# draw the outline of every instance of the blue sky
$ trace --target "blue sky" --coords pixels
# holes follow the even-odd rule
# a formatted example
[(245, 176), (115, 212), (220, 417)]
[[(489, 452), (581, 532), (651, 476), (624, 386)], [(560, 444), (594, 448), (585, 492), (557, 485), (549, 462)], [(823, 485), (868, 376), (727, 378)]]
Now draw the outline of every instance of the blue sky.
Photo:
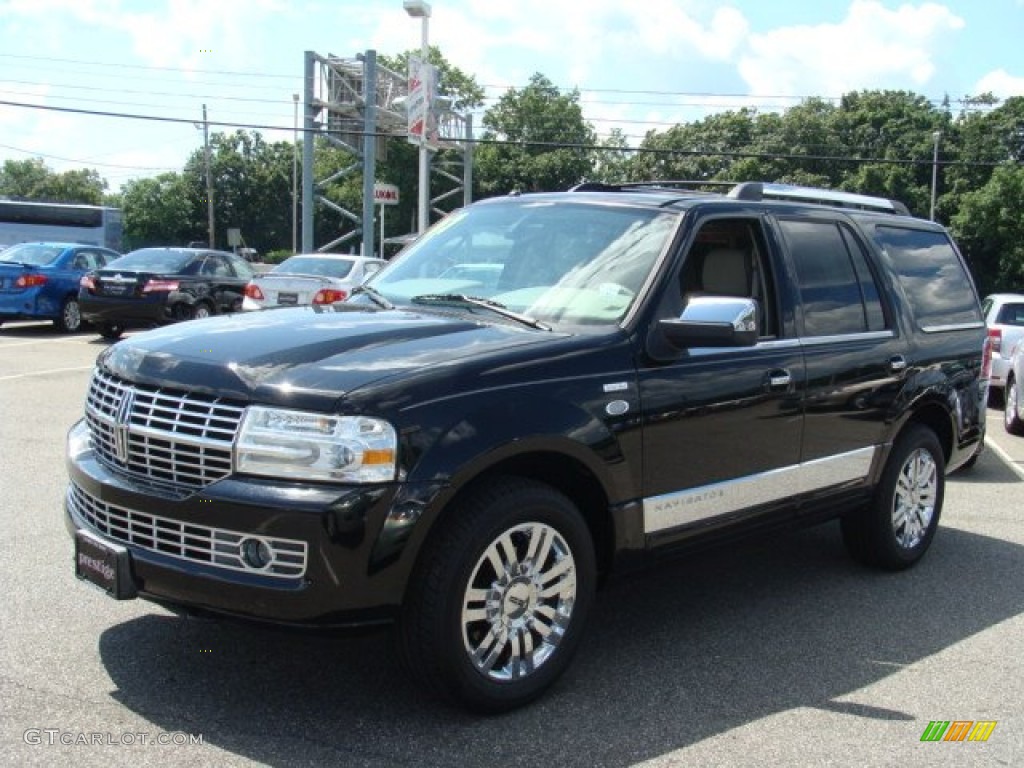
[[(1000, 98), (1024, 94), (1024, 0), (732, 0), (431, 0), (430, 40), (452, 63), (478, 79), (492, 104), (509, 86), (523, 86), (538, 71), (560, 87), (580, 89), (584, 115), (602, 135), (617, 126), (636, 141), (645, 133), (731, 107), (783, 108), (809, 96), (834, 97), (861, 88), (907, 89), (937, 101), (990, 91)], [(268, 140), (291, 140), (293, 93), (301, 92), (304, 50), (352, 58), (371, 48), (388, 55), (419, 48), (421, 25), (405, 13), (399, 0), (0, 0), (0, 101), (200, 121), (204, 102), (211, 120), (281, 126)], [(192, 122), (171, 123), (71, 114), (0, 104), (0, 160), (40, 157), (54, 170), (94, 167), (116, 188), (128, 179), (178, 169), (203, 140)]]

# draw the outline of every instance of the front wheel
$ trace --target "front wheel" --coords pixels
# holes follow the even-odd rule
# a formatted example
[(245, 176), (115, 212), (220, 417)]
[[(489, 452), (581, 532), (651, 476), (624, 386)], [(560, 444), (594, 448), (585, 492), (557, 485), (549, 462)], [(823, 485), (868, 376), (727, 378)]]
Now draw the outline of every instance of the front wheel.
[(573, 502), (551, 487), (529, 479), (499, 478), (473, 492), (458, 505), (424, 549), (412, 579), (399, 626), (399, 641), (404, 661), (414, 677), (434, 693), (476, 711), (493, 713), (511, 710), (536, 698), (566, 670), (580, 641), (585, 620), (593, 602), (596, 585), (596, 564), (593, 544), (588, 527)]
[(210, 317), (213, 313), (212, 308), (207, 302), (199, 302), (191, 309), (191, 319), (204, 319)]
[(863, 509), (841, 519), (843, 541), (852, 556), (863, 563), (889, 570), (900, 570), (914, 565), (928, 549), (937, 529), (944, 495), (945, 461), (943, 452), (936, 436), (931, 430), (919, 425), (910, 425), (896, 441), (870, 504)]
[(60, 314), (53, 322), (55, 329), (64, 333), (73, 333), (81, 330), (83, 324), (81, 315), (79, 302), (74, 298), (68, 298), (63, 303)]
[(1024, 435), (1024, 423), (1020, 416), (1020, 404), (1019, 399), (1020, 395), (1017, 383), (1015, 378), (1011, 378), (1007, 383), (1005, 392), (1004, 405), (1004, 427), (1007, 432), (1014, 435)]

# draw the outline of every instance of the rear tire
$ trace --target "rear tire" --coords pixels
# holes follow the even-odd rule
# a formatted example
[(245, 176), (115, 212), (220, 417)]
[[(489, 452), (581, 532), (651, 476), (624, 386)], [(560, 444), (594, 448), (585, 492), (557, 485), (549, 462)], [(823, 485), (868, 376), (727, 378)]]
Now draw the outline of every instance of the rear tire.
[(59, 332), (66, 333), (73, 333), (82, 330), (83, 323), (79, 303), (76, 298), (67, 298), (64, 302), (59, 316), (53, 320), (53, 325)]
[(122, 326), (116, 324), (102, 323), (97, 323), (96, 328), (97, 332), (104, 338), (110, 340), (117, 340), (122, 336), (124, 329)]
[(1024, 421), (1020, 416), (1020, 394), (1017, 383), (1015, 378), (1010, 378), (1007, 383), (1005, 391), (1004, 416), (1004, 427), (1007, 433), (1014, 435), (1024, 435)]
[(944, 495), (945, 473), (945, 458), (937, 437), (930, 429), (917, 424), (908, 426), (895, 443), (871, 502), (863, 509), (841, 519), (841, 527), (844, 543), (853, 558), (865, 564), (888, 570), (901, 570), (911, 566), (921, 559), (929, 547), (937, 529)]
[(424, 547), (410, 581), (397, 632), (402, 659), (413, 677), (434, 694), (478, 712), (494, 713), (512, 710), (537, 698), (566, 670), (578, 646), (596, 588), (596, 561), (590, 531), (575, 505), (555, 489), (533, 480), (507, 477), (491, 480), (462, 500)]

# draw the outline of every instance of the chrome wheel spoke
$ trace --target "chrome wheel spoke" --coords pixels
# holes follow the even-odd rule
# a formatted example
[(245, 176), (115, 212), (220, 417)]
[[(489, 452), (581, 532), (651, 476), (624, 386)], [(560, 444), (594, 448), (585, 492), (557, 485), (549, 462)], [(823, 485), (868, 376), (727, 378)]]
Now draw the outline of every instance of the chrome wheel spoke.
[(472, 653), (473, 660), (480, 669), (487, 670), (492, 669), (494, 665), (503, 652), (508, 639), (507, 637), (497, 635), (492, 631), (487, 634), (482, 642)]

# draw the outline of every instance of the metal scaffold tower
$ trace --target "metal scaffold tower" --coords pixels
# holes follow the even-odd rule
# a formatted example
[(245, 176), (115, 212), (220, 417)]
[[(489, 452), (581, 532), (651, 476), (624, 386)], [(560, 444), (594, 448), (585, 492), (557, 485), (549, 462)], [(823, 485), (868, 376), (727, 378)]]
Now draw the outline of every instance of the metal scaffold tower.
[[(302, 252), (327, 251), (361, 237), (363, 254), (374, 254), (374, 189), (376, 164), (388, 138), (407, 136), (408, 128), (405, 106), (408, 95), (407, 77), (378, 64), (375, 50), (369, 50), (353, 59), (348, 59), (306, 51), (304, 71), (304, 132), (302, 166), (302, 209), (301, 248)], [(445, 99), (438, 99), (434, 106), (440, 137), (437, 149), (443, 151), (442, 159), (431, 168), (432, 173), (456, 185), (431, 200), (431, 210), (440, 217), (448, 213), (438, 205), (462, 192), (464, 205), (471, 201), (472, 163), (472, 117), (454, 113)], [(344, 168), (321, 179), (313, 177), (316, 137), (350, 154), (354, 161)], [(318, 206), (324, 206), (355, 225), (355, 229), (326, 243), (314, 245), (314, 217)], [(330, 183), (362, 171), (362, 211), (354, 213), (326, 195)]]

